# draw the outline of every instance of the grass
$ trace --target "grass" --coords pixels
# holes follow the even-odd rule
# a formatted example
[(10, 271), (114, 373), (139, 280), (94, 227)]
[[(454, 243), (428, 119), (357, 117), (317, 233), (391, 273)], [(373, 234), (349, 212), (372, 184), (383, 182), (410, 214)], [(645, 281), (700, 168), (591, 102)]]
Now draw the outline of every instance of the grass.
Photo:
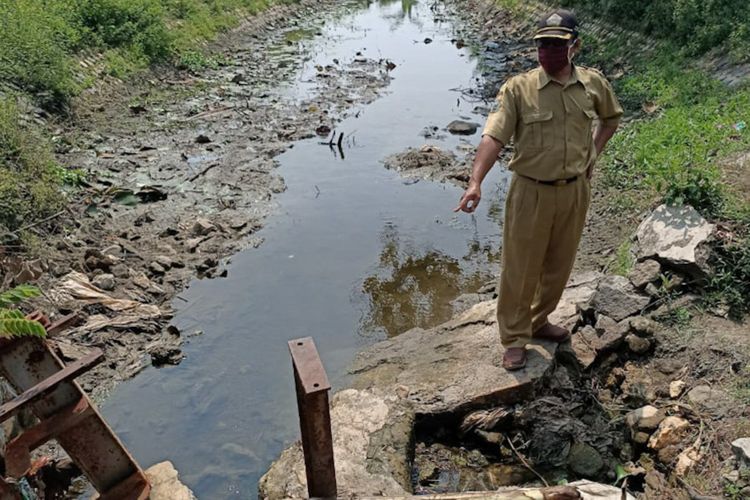
[(618, 248), (611, 266), (611, 272), (618, 275), (627, 277), (630, 272), (633, 268), (635, 261), (634, 255), (632, 251), (632, 244), (630, 239), (626, 239)]
[(83, 51), (95, 51), (104, 54), (105, 72), (118, 77), (126, 77), (155, 63), (181, 63), (186, 69), (194, 69), (211, 60), (201, 52), (202, 44), (239, 23), (243, 16), (255, 14), (275, 3), (294, 0), (45, 0), (17, 0), (0, 4), (0, 83), (11, 84), (32, 95), (44, 107), (55, 110), (62, 109), (81, 89), (77, 59)]
[(0, 100), (0, 243), (8, 238), (11, 232), (16, 234), (27, 225), (50, 216), (65, 206), (66, 199), (62, 191), (63, 184), (76, 181), (77, 173), (68, 171), (57, 164), (47, 141), (32, 129), (19, 123), (19, 115), (16, 103), (11, 97)]

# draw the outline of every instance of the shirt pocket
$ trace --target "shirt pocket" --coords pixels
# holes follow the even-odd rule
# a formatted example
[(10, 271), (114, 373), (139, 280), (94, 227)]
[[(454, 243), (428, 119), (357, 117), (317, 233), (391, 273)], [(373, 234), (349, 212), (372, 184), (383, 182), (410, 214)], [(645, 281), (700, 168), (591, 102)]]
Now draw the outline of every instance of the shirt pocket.
[(552, 127), (553, 111), (536, 111), (522, 114), (523, 131), (519, 138), (518, 145), (522, 150), (536, 151), (548, 149), (552, 146)]

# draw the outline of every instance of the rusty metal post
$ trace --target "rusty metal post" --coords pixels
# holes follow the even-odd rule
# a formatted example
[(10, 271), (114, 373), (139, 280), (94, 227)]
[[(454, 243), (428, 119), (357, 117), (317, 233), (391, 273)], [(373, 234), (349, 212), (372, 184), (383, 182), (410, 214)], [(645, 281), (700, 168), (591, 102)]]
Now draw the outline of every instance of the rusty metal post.
[(328, 392), (331, 388), (312, 337), (288, 341), (293, 364), (298, 407), (309, 497), (314, 498), (336, 498), (337, 492)]

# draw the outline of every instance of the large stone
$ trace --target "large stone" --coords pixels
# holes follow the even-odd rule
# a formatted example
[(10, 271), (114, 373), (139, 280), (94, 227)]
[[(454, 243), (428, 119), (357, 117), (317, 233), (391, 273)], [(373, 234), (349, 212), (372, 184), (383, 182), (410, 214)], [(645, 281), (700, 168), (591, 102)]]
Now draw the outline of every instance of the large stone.
[(448, 124), (447, 129), (451, 134), (466, 135), (473, 135), (477, 130), (480, 125), (478, 123), (462, 121), (463, 120), (455, 120)]
[(737, 460), (740, 465), (747, 468), (750, 468), (750, 437), (744, 437), (736, 440), (732, 442), (731, 446)]
[(350, 371), (356, 375), (352, 385), (358, 389), (367, 389), (375, 387), (404, 386), (409, 388), (409, 398), (419, 413), (435, 414), (489, 403), (515, 402), (529, 394), (534, 383), (540, 379), (550, 366), (557, 345), (546, 341), (528, 345), (528, 362), (525, 370), (509, 373), (501, 367), (503, 349), (500, 343), (495, 314), (495, 301), (488, 301), (477, 305), (456, 319), (429, 330), (415, 329), (375, 345), (359, 353)]
[(686, 384), (683, 380), (675, 380), (670, 383), (669, 388), (669, 392), (670, 398), (675, 399), (679, 398), (685, 388)]
[(655, 258), (671, 267), (682, 270), (696, 276), (703, 276), (708, 270), (709, 242), (715, 230), (715, 226), (706, 221), (696, 210), (689, 206), (678, 207), (661, 205), (648, 217), (640, 225), (636, 234), (639, 260), (647, 258)]
[(145, 473), (151, 485), (150, 500), (195, 500), (196, 498), (189, 488), (180, 482), (178, 473), (171, 462), (166, 461), (157, 464), (146, 470)]
[(644, 261), (636, 263), (634, 267), (629, 274), (628, 277), (633, 285), (637, 288), (641, 289), (654, 282), (661, 276), (661, 266), (658, 261), (652, 259), (648, 259)]
[(649, 297), (639, 294), (628, 279), (622, 276), (608, 276), (600, 281), (598, 288), (591, 301), (591, 306), (594, 310), (611, 318), (616, 321), (620, 321), (631, 316), (638, 314), (648, 305), (650, 301)]
[[(411, 475), (410, 455), (413, 436), (414, 412), (404, 400), (391, 393), (387, 394), (381, 391), (347, 389), (336, 394), (331, 401), (331, 419), (338, 493), (338, 498), (349, 498), (366, 495), (405, 496), (411, 491)], [(300, 442), (283, 452), (280, 458), (260, 480), (259, 497), (265, 499), (290, 498), (308, 498), (304, 459)]]
[(664, 418), (648, 442), (649, 449), (659, 450), (667, 446), (676, 444), (680, 442), (690, 425), (688, 421), (682, 418), (674, 416)]

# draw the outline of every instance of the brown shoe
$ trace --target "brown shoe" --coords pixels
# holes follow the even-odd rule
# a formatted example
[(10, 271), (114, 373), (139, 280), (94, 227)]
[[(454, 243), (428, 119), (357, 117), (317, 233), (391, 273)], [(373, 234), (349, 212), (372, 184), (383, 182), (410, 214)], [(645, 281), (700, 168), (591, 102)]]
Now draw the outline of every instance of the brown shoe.
[(503, 368), (509, 371), (520, 370), (526, 366), (527, 358), (526, 347), (511, 347), (505, 349), (502, 364)]
[(540, 340), (546, 340), (558, 343), (564, 342), (570, 339), (571, 335), (567, 329), (548, 323), (532, 333), (532, 338)]

